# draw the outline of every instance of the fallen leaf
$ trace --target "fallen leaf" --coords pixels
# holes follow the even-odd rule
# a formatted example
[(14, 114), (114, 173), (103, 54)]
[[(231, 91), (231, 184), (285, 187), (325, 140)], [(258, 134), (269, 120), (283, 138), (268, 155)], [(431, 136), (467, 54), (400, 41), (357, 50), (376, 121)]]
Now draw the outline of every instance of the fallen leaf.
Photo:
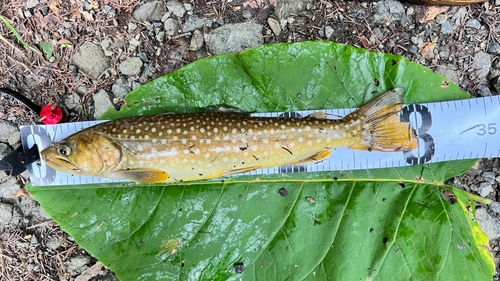
[(75, 18), (76, 18), (80, 19), (81, 17), (81, 13), (79, 11), (75, 11), (73, 12), (72, 13), (72, 17)]
[(76, 281), (87, 281), (98, 275), (101, 270), (103, 266), (103, 264), (99, 262), (97, 262), (97, 263), (83, 272), (83, 274), (78, 276), (75, 280)]
[(373, 46), (365, 36), (363, 35), (360, 39), (361, 43), (362, 43), (364, 48), (368, 49), (372, 47)]
[(419, 21), (420, 23), (424, 23), (425, 21), (429, 21), (434, 20), (436, 16), (442, 13), (447, 11), (450, 8), (448, 7), (430, 6), (429, 6), (425, 14), (425, 18), (421, 18)]
[(95, 9), (99, 8), (99, 5), (97, 1), (95, 1), (91, 3), (88, 8), (90, 9), (97, 8)]
[(57, 6), (59, 5), (58, 1), (54, 1), (50, 3), (49, 2), (49, 7), (54, 13), (59, 14), (60, 9)]
[(90, 12), (84, 11), (82, 13), (86, 20), (90, 21), (94, 21), (94, 19), (92, 15), (93, 14), (88, 13)]
[(33, 197), (30, 192), (26, 189), (25, 188), (21, 188), (12, 195), (11, 198), (20, 197), (18, 196), (23, 196), (31, 198), (33, 198)]
[(72, 44), (72, 42), (66, 39), (62, 39), (57, 42), (58, 45), (67, 44)]
[(424, 58), (428, 59), (432, 59), (435, 57), (434, 50), (436, 48), (436, 44), (432, 42), (424, 42), (421, 50), (420, 53)]

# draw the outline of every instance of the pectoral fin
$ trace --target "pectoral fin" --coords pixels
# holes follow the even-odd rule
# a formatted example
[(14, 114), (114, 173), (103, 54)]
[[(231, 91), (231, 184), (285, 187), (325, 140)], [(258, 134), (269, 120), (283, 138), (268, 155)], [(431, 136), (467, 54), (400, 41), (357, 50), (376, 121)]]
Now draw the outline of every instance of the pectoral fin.
[(311, 164), (316, 163), (323, 161), (332, 155), (330, 150), (325, 150), (320, 152), (319, 152), (307, 158), (295, 162), (289, 164), (294, 165)]
[(120, 170), (115, 172), (115, 178), (120, 179), (128, 180), (143, 183), (158, 183), (165, 182), (169, 178), (169, 174), (163, 171), (155, 169), (129, 169), (127, 170)]

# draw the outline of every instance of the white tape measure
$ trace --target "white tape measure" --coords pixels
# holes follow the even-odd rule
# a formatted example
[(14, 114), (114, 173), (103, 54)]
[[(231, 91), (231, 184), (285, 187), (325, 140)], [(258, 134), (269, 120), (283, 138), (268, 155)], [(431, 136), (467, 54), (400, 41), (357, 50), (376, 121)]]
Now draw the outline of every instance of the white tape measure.
[[(316, 164), (294, 166), (290, 165), (261, 169), (241, 174), (245, 175), (260, 175), (280, 173), (366, 169), (407, 166), (411, 165), (464, 159), (494, 157), (500, 157), (500, 95), (490, 97), (433, 103), (406, 105), (401, 112), (401, 118), (410, 122), (417, 132), (419, 139), (419, 147), (415, 150), (396, 153), (372, 152), (340, 148), (332, 151), (332, 156), (324, 161)], [(93, 121), (41, 126), (37, 125), (21, 127), (21, 137), (24, 150), (28, 149), (36, 143), (41, 150), (49, 145), (53, 141), (58, 141), (82, 129), (104, 121)], [(38, 166), (36, 162), (28, 166), (31, 181), (33, 185), (61, 185), (117, 182), (116, 180), (72, 175), (53, 170), (42, 161)], [(337, 109), (335, 110), (321, 110), (278, 113), (256, 113), (251, 116), (280, 117), (299, 117), (306, 116), (319, 111), (328, 113), (333, 120), (346, 115), (356, 109)]]

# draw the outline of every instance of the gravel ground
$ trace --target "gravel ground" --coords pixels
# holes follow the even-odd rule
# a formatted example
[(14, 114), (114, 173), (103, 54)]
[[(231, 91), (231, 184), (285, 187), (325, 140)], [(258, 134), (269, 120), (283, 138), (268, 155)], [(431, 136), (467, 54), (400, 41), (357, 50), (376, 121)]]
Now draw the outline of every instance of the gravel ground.
[[(195, 0), (153, 1), (124, 0), (70, 1), (30, 0), (16, 1), (0, 0), (0, 14), (8, 18), (27, 44), (42, 50), (41, 43), (52, 42), (54, 49), (49, 65), (43, 63), (39, 56), (21, 45), (12, 32), (4, 25), (0, 23), (0, 87), (9, 87), (18, 90), (41, 106), (56, 102), (68, 112), (68, 121), (95, 120), (111, 106), (118, 106), (128, 92), (160, 76), (170, 73), (195, 60), (217, 54), (240, 51), (265, 44), (314, 40), (329, 40), (367, 49), (400, 55), (426, 66), (449, 79), (475, 96), (499, 95), (500, 89), (500, 47), (498, 35), (500, 31), (500, 0), (459, 7), (427, 6), (391, 0), (375, 2), (279, 0), (235, 0), (217, 1)], [(11, 198), (29, 179), (25, 173), (15, 178), (0, 173), (0, 280), (117, 280), (113, 273), (105, 268), (75, 243), (45, 212), (34, 200), (23, 196)], [(489, 238), (497, 266), (500, 253), (500, 203), (497, 203), (500, 180), (499, 159), (483, 159), (469, 172), (448, 182), (452, 185), (494, 200), (491, 205), (478, 205), (477, 218)], [(0, 131), (5, 132), (0, 138), (0, 156), (19, 146), (18, 125), (39, 123), (38, 119), (22, 105), (7, 97), (0, 95)]]

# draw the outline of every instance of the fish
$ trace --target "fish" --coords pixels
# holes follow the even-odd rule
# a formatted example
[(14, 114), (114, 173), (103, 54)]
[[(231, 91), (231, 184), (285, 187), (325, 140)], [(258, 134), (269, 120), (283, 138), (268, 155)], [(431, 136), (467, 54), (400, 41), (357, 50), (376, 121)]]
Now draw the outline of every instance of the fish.
[(418, 147), (418, 137), (410, 123), (400, 119), (399, 113), (404, 105), (404, 88), (395, 88), (376, 97), (355, 111), (338, 120), (329, 119), (327, 114), (322, 112), (299, 118), (269, 117), (251, 117), (247, 114), (214, 112), (187, 114), (166, 113), (152, 116), (141, 116), (119, 119), (98, 124), (75, 133), (60, 141), (53, 143), (41, 152), (42, 159), (51, 167), (59, 171), (72, 174), (147, 183), (184, 182), (215, 178), (247, 172), (258, 169), (289, 164), (297, 165), (321, 162), (331, 156), (332, 150), (341, 147), (369, 151), (400, 152)]

